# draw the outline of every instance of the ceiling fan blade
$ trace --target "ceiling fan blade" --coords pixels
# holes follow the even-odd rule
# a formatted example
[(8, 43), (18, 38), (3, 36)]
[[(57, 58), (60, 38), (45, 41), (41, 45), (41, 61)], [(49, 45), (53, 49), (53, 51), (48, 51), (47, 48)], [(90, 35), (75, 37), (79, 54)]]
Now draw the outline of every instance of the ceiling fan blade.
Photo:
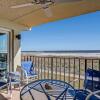
[(52, 17), (53, 15), (51, 10), (48, 6), (48, 8), (44, 9), (44, 11), (47, 17)]
[(73, 2), (84, 1), (82, 0), (54, 0), (55, 3), (63, 3), (66, 2), (64, 3), (69, 2)]
[(47, 17), (52, 17), (53, 15), (51, 10), (49, 6), (47, 5), (49, 4), (41, 4), (42, 8), (43, 8), (44, 12), (45, 13)]
[(29, 6), (33, 6), (33, 5), (32, 1), (31, 3), (20, 4), (18, 5), (11, 6), (11, 8), (20, 8)]

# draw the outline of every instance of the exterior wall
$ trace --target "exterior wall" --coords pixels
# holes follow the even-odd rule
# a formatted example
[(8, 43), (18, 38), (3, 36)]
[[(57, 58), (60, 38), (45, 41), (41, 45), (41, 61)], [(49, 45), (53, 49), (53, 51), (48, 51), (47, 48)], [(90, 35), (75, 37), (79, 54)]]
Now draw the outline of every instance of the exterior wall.
[(15, 35), (14, 33), (14, 69), (12, 70), (16, 71), (17, 66), (20, 65), (21, 65), (21, 48), (20, 44), (21, 40), (16, 38), (16, 34), (19, 34), (17, 31)]
[(7, 70), (10, 71), (16, 71), (17, 64), (18, 65), (20, 65), (21, 61), (21, 54), (20, 43), (20, 39), (19, 41), (16, 37), (16, 35), (20, 33), (18, 31), (10, 30), (6, 31), (4, 28), (5, 31), (2, 31), (2, 29), (0, 29), (0, 32), (8, 34), (7, 37), (8, 39), (7, 44), (8, 50), (7, 48), (7, 53), (8, 63)]
[(17, 65), (21, 65), (21, 52), (20, 41), (17, 37), (16, 39), (16, 35), (20, 34), (19, 33), (18, 31), (12, 30), (9, 35), (10, 36), (10, 40), (9, 43), (10, 41), (9, 45), (10, 49), (9, 47), (9, 56), (10, 66), (9, 64), (10, 68), (10, 71), (16, 71)]
[(7, 56), (8, 60), (8, 69), (7, 67), (8, 71), (16, 71), (17, 65), (21, 65), (21, 52), (20, 41), (17, 37), (16, 39), (16, 35), (20, 34), (19, 33), (18, 31), (12, 30), (8, 30), (8, 31), (4, 29), (4, 30), (6, 31), (2, 31), (3, 29), (0, 29), (1, 34), (2, 33), (4, 33), (8, 34), (7, 37), (8, 35), (7, 39), (8, 37), (7, 47), (8, 45), (8, 51), (7, 49), (8, 55), (7, 53), (8, 57)]
[(19, 41), (16, 37), (17, 34), (20, 34), (18, 33), (24, 30), (27, 30), (28, 28), (24, 26), (17, 24), (14, 23), (10, 21), (6, 20), (0, 19), (0, 31), (3, 31), (9, 34), (9, 35), (8, 39), (9, 37), (8, 44), (9, 45), (8, 52), (9, 52), (8, 57), (8, 63), (9, 69), (8, 70), (12, 71), (16, 71), (16, 69), (17, 65), (21, 65), (21, 53), (20, 40)]

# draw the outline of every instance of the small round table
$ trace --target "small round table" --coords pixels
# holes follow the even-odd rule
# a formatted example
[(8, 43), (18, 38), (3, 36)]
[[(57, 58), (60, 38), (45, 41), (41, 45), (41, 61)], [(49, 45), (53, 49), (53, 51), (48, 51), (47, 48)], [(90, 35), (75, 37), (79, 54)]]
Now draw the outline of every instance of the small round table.
[(70, 84), (63, 81), (57, 80), (44, 79), (40, 80), (37, 80), (28, 84), (23, 87), (20, 93), (20, 99), (23, 100), (73, 100), (73, 99), (75, 95), (75, 90)]

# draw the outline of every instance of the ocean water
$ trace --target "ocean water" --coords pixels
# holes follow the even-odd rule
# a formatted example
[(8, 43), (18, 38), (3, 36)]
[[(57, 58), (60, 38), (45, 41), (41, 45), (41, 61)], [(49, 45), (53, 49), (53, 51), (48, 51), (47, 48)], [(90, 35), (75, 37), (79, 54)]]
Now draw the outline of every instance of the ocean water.
[(22, 54), (26, 55), (30, 55), (43, 56), (41, 55), (46, 56), (69, 56), (82, 57), (100, 57), (100, 50), (85, 50), (81, 51), (77, 50), (79, 51), (22, 51)]

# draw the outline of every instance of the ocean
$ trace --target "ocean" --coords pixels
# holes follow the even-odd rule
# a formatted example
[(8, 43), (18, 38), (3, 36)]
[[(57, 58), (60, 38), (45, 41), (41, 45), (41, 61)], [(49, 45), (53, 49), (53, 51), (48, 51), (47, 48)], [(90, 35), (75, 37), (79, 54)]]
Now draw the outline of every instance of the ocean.
[(22, 54), (26, 55), (30, 55), (43, 56), (41, 55), (46, 56), (69, 56), (82, 57), (100, 57), (100, 50), (75, 50), (71, 51), (22, 51)]

